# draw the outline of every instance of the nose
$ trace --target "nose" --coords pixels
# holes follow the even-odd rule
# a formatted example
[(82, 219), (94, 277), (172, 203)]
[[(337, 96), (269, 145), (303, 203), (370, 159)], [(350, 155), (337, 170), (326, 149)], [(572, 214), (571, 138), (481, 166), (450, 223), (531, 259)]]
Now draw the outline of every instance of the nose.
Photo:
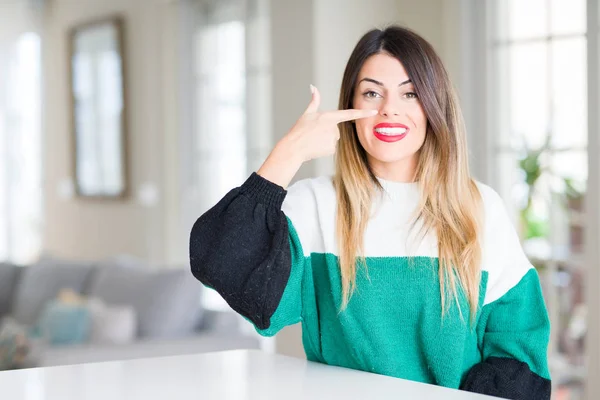
[(400, 112), (400, 107), (396, 100), (395, 99), (389, 98), (385, 100), (385, 101), (381, 106), (380, 110), (380, 114), (385, 117), (398, 116)]

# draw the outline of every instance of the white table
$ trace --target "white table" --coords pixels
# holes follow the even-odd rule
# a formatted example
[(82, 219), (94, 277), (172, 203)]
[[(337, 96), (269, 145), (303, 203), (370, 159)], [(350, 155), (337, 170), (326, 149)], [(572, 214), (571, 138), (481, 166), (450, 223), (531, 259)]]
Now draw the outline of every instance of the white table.
[(493, 399), (490, 397), (348, 369), (329, 366), (289, 357), (269, 354), (254, 350), (235, 350), (223, 352), (156, 358), (29, 369), (0, 372), (0, 398), (10, 400), (197, 400), (211, 399), (228, 400), (263, 399), (295, 399), (422, 399), (469, 400)]

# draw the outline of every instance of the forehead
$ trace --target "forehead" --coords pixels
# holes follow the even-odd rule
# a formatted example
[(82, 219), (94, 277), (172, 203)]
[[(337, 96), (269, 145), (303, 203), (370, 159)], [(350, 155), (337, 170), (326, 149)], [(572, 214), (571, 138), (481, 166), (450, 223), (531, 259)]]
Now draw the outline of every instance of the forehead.
[(366, 77), (374, 79), (388, 85), (396, 85), (409, 79), (405, 69), (401, 62), (397, 59), (385, 53), (379, 53), (369, 57), (365, 62), (360, 70), (358, 79), (360, 80)]

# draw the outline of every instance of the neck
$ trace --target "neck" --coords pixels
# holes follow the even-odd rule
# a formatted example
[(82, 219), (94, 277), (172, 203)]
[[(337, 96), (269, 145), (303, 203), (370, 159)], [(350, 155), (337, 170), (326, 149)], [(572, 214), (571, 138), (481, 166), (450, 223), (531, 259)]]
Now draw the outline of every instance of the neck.
[(416, 173), (418, 157), (416, 155), (408, 158), (392, 162), (384, 162), (377, 160), (370, 160), (370, 164), (373, 171), (377, 177), (388, 181), (405, 183), (414, 182)]

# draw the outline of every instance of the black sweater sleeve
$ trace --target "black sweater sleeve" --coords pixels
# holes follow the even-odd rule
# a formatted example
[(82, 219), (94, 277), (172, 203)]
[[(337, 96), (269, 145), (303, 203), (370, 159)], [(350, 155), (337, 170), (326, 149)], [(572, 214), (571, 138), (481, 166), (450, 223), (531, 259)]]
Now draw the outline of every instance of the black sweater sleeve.
[(287, 192), (281, 187), (253, 173), (242, 186), (232, 190), (212, 208), (202, 215), (196, 222), (191, 231), (189, 252), (191, 269), (194, 276), (204, 284), (216, 290), (234, 310), (251, 321), (259, 329), (269, 328), (271, 317), (275, 312), (281, 299), (290, 275), (291, 261), (287, 219), (281, 209), (282, 204)]
[(526, 363), (514, 359), (495, 357), (490, 357), (484, 362), (477, 364), (470, 370), (461, 386), (462, 390), (501, 397), (502, 398), (518, 400), (549, 400), (551, 396), (551, 381), (535, 374), (531, 371)]

